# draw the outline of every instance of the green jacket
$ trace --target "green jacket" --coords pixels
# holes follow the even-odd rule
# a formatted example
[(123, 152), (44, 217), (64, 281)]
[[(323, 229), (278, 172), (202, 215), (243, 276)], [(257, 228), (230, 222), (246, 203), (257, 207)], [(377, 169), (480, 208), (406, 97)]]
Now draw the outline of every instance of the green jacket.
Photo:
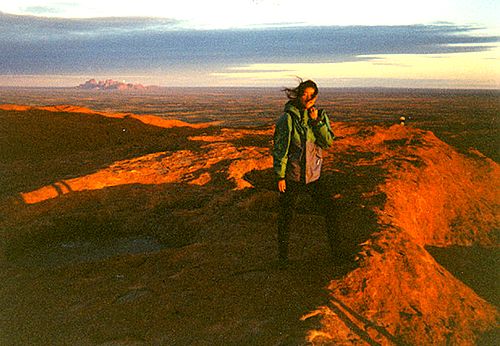
[(285, 106), (284, 113), (277, 121), (274, 134), (273, 159), (274, 172), (279, 180), (285, 178), (293, 181), (309, 183), (319, 179), (323, 160), (322, 149), (329, 147), (333, 143), (334, 135), (330, 125), (329, 118), (323, 109), (318, 110), (318, 117), (316, 121), (309, 119), (307, 110), (301, 110), (294, 105), (290, 100)]

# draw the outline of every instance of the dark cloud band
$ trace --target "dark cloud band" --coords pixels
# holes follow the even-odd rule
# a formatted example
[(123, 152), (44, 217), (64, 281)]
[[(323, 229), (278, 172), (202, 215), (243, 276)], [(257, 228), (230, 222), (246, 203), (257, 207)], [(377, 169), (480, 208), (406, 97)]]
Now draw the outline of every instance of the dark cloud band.
[(191, 30), (181, 29), (178, 21), (159, 18), (104, 18), (82, 19), (52, 19), (29, 16), (17, 16), (0, 13), (0, 74), (87, 73), (133, 71), (195, 69), (203, 68), (208, 70), (254, 63), (313, 63), (358, 61), (369, 55), (384, 54), (442, 54), (462, 52), (476, 52), (489, 49), (488, 44), (499, 42), (500, 37), (475, 34), (479, 28), (442, 23), (433, 25), (382, 26), (276, 27), (271, 28), (228, 30)]

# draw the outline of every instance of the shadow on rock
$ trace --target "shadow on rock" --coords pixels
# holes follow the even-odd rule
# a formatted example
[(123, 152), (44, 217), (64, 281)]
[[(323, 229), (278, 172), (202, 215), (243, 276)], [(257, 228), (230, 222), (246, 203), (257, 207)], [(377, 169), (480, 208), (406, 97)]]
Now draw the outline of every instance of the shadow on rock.
[(4, 253), (8, 261), (23, 266), (50, 267), (99, 260), (125, 254), (153, 252), (168, 248), (178, 248), (191, 244), (196, 241), (200, 229), (197, 211), (201, 210), (212, 199), (210, 189), (180, 184), (165, 184), (156, 186), (140, 185), (125, 185), (97, 190), (72, 193), (59, 198), (43, 202), (35, 206), (25, 206), (26, 210), (34, 214), (27, 219), (13, 225), (9, 231), (11, 235), (5, 243)]

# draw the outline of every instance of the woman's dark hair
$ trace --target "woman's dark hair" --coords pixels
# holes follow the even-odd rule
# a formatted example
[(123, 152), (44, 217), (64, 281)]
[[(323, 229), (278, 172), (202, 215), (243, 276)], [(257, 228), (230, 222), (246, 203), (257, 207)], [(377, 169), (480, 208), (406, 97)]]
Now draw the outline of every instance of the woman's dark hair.
[(295, 88), (285, 88), (281, 91), (284, 91), (289, 99), (293, 101), (296, 101), (299, 97), (303, 95), (305, 89), (310, 87), (314, 89), (315, 91), (313, 95), (313, 97), (317, 95), (319, 90), (318, 89), (317, 85), (314, 81), (310, 80), (304, 81), (300, 78), (299, 77), (300, 84)]

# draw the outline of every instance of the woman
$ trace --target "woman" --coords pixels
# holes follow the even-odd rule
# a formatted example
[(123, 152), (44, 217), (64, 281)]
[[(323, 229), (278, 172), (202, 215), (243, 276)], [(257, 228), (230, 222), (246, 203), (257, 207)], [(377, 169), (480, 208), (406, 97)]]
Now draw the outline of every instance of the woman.
[[(334, 137), (327, 114), (323, 109), (318, 110), (314, 106), (318, 96), (318, 88), (315, 82), (308, 80), (304, 82), (302, 81), (295, 89), (284, 89), (289, 100), (285, 105), (283, 114), (276, 123), (274, 135), (273, 160), (274, 171), (277, 178), (277, 187), (280, 194), (280, 205), (278, 219), (278, 241), (279, 261), (280, 265), (286, 265), (288, 260), (288, 248), (289, 230), (295, 207), (295, 202), (299, 193), (304, 192), (308, 193), (312, 196), (316, 206), (322, 214), (326, 215), (328, 197), (320, 187), (318, 181), (320, 177), (322, 161), (322, 149), (331, 146)], [(328, 231), (329, 242), (333, 252), (334, 241), (333, 233)]]

